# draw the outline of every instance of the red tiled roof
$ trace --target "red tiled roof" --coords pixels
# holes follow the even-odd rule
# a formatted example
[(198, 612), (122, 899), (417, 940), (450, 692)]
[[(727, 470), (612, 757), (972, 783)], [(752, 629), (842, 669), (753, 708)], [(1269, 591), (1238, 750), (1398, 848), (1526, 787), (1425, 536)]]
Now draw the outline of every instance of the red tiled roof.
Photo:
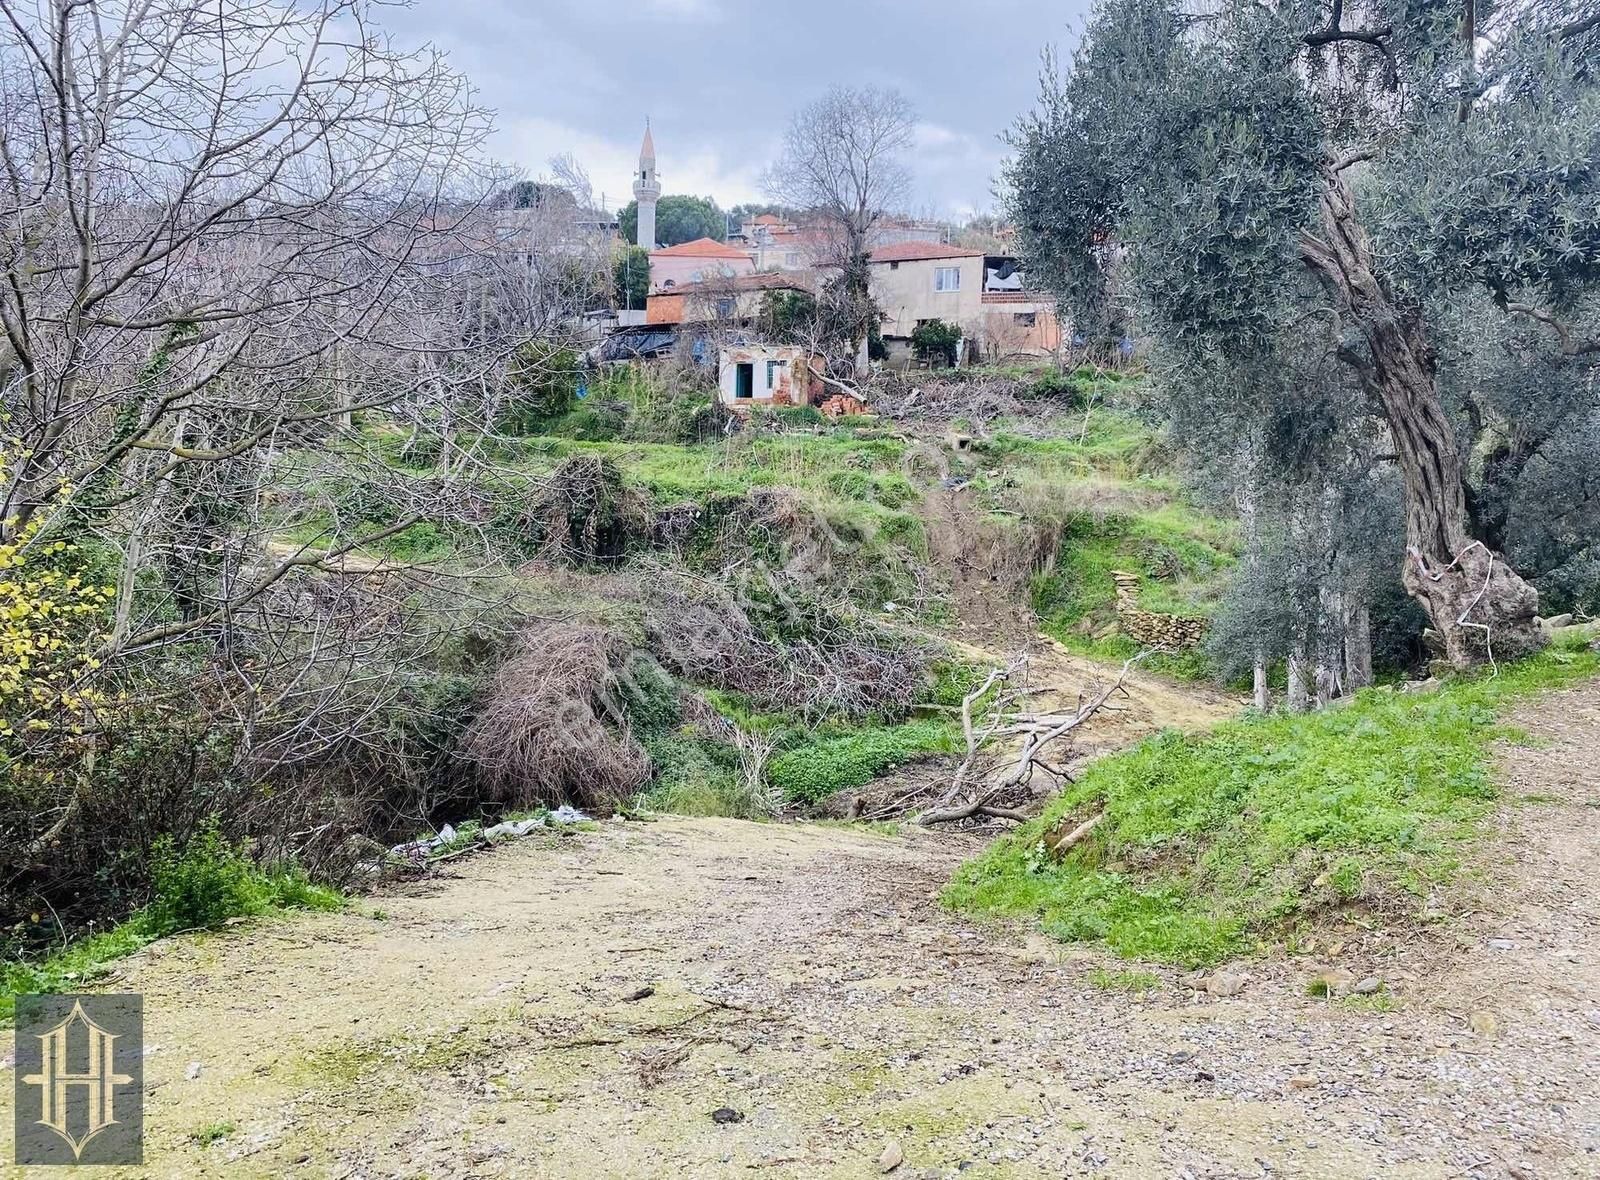
[(710, 238), (703, 238), (693, 241), (652, 251), (650, 256), (724, 258), (729, 259), (749, 259), (749, 253)]
[(760, 272), (680, 284), (656, 292), (649, 296), (693, 294), (706, 289), (712, 292), (779, 289), (808, 290), (807, 285), (793, 272)]
[(872, 251), (868, 258), (871, 263), (883, 263), (951, 259), (982, 256), (984, 252), (940, 243), (922, 242), (905, 242), (881, 247)]
[(771, 214), (762, 214), (757, 216), (754, 220), (755, 224), (768, 225), (775, 225), (782, 224), (782, 220), (778, 216)]

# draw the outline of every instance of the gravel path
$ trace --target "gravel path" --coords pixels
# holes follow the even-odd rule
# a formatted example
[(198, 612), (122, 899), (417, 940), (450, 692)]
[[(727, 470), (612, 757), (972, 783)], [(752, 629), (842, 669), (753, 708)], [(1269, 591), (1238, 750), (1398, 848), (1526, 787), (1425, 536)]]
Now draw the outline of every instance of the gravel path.
[[(974, 845), (954, 836), (881, 837), (826, 827), (695, 821), (608, 824), (604, 832), (556, 842), (531, 841), (452, 863), (445, 878), (346, 915), (312, 915), (168, 941), (129, 961), (115, 986), (147, 996), (147, 1167), (129, 1175), (185, 1177), (797, 1177), (882, 1175), (960, 1177), (1600, 1177), (1600, 685), (1550, 696), (1517, 720), (1537, 741), (1500, 752), (1507, 798), (1482, 882), (1438, 904), (1473, 911), (1418, 931), (1331, 930), (1309, 954), (1260, 960), (1210, 994), (1165, 968), (1147, 993), (1118, 990), (1130, 965), (1009, 931), (976, 928), (939, 910), (933, 894)], [(1312, 999), (1306, 981), (1327, 966), (1385, 981), (1381, 996)]]

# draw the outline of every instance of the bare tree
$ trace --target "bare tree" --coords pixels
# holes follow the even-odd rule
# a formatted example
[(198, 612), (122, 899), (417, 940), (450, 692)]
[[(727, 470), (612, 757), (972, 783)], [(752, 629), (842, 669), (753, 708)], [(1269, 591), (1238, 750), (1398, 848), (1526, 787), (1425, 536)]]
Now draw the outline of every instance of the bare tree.
[[(429, 379), (413, 312), (456, 286), (463, 241), (457, 229), (478, 203), (448, 187), (473, 170), (488, 120), (436, 51), (401, 51), (371, 26), (369, 0), (320, 0), (290, 7), (257, 0), (126, 5), (0, 0), (0, 395), (15, 461), (0, 481), (0, 537), (13, 537), (39, 518), (68, 519), (122, 552), (124, 576), (111, 648), (131, 651), (215, 629), (296, 569), (372, 539), (355, 533), (312, 555), (302, 549), (274, 556), (239, 518), (259, 515), (267, 473), (285, 450), (331, 435), (361, 410), (397, 402)], [(142, 571), (162, 545), (172, 559), (167, 601), (141, 615), (131, 600)]]
[(782, 156), (764, 177), (765, 187), (774, 200), (799, 210), (820, 236), (820, 264), (838, 269), (840, 290), (855, 308), (853, 340), (858, 348), (865, 339), (871, 306), (868, 263), (873, 231), (885, 215), (906, 202), (911, 179), (902, 157), (912, 143), (914, 110), (899, 92), (869, 86), (860, 88), (837, 87), (794, 115), (786, 134)]

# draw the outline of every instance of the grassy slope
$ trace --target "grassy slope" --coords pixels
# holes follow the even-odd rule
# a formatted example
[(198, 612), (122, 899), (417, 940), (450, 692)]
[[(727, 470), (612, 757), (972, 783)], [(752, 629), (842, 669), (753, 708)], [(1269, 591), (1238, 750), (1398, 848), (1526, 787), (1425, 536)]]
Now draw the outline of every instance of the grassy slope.
[[(1165, 733), (1124, 754), (1103, 759), (1039, 817), (964, 866), (944, 894), (947, 905), (979, 916), (1029, 918), (1063, 941), (1100, 941), (1122, 955), (1200, 965), (1252, 950), (1327, 907), (1354, 902), (1384, 908), (1455, 875), (1495, 796), (1485, 758), (1490, 741), (1507, 733), (1495, 718), (1517, 698), (1600, 672), (1600, 655), (1558, 651), (1423, 695), (1368, 689), (1346, 707), (1304, 716), (1278, 715), (1241, 720), (1198, 738)], [(1040, 836), (1054, 824), (1088, 817), (1103, 809), (1107, 817), (1089, 839), (1056, 864), (1041, 855)]]
[(16, 995), (57, 993), (76, 989), (106, 973), (113, 961), (127, 956), (158, 939), (181, 931), (214, 928), (235, 917), (256, 916), (287, 910), (339, 910), (346, 899), (334, 890), (314, 884), (296, 870), (265, 871), (250, 864), (211, 834), (197, 837), (185, 858), (156, 866), (153, 901), (114, 928), (77, 940), (42, 958), (0, 961), (0, 1028), (12, 1021)]
[[(874, 558), (897, 551), (909, 561), (926, 556), (925, 529), (917, 508), (927, 488), (945, 474), (967, 477), (995, 525), (1042, 522), (1065, 532), (1059, 563), (1034, 581), (1033, 597), (1047, 631), (1086, 654), (1123, 658), (1122, 644), (1092, 636), (1114, 623), (1111, 569), (1166, 570), (1168, 577), (1147, 580), (1142, 600), (1149, 609), (1204, 614), (1233, 556), (1232, 530), (1224, 523), (1193, 509), (1165, 470), (1159, 448), (1140, 421), (1100, 401), (1086, 422), (1073, 414), (1061, 420), (1062, 438), (1034, 439), (999, 428), (969, 456), (954, 456), (928, 443), (908, 441), (897, 424), (849, 422), (817, 429), (800, 425), (786, 433), (746, 432), (699, 444), (587, 440), (547, 434), (486, 440), (483, 456), (494, 468), (485, 490), (512, 489), (549, 474), (574, 454), (604, 455), (659, 506), (775, 487), (794, 488), (847, 538), (864, 539)], [(454, 555), (482, 557), (483, 538), (474, 531), (425, 521), (375, 546), (376, 554), (408, 561), (449, 561)], [(431, 466), (408, 461), (399, 450), (408, 433), (376, 420), (365, 428), (366, 444), (396, 475), (428, 482), (434, 476)], [(280, 539), (315, 545), (330, 525), (326, 515), (313, 513), (285, 520)], [(365, 518), (368, 495), (360, 488), (334, 490), (346, 527)], [(1106, 382), (1099, 396), (1130, 397), (1137, 378)], [(291, 487), (298, 480), (297, 464), (286, 462), (283, 476)], [(373, 528), (385, 522), (381, 514), (356, 528)]]
[[(1193, 510), (1162, 468), (1160, 451), (1140, 421), (1103, 403), (1131, 380), (1108, 382), (1089, 418), (1062, 418), (1060, 438), (1036, 439), (999, 427), (967, 457), (906, 437), (898, 424), (859, 419), (821, 427), (792, 422), (786, 432), (750, 431), (698, 444), (580, 439), (556, 434), (485, 440), (484, 458), (495, 467), (487, 487), (516, 489), (548, 475), (574, 455), (604, 455), (657, 506), (744, 494), (758, 487), (795, 489), (855, 552), (850, 563), (871, 574), (851, 577), (851, 602), (872, 614), (892, 600), (904, 617), (909, 602), (919, 600), (923, 623), (942, 620), (942, 603), (919, 598), (928, 545), (920, 508), (924, 495), (944, 474), (966, 477), (994, 528), (1039, 527), (1065, 535), (1056, 567), (1038, 579), (1033, 592), (1047, 630), (1089, 654), (1122, 659), (1126, 643), (1087, 634), (1114, 625), (1112, 568), (1146, 569), (1164, 554), (1177, 560), (1177, 580), (1148, 582), (1144, 597), (1151, 609), (1188, 608), (1202, 596), (1194, 591), (1231, 562), (1228, 526)], [(848, 728), (805, 733), (779, 743), (767, 779), (787, 799), (810, 802), (836, 790), (862, 785), (912, 756), (949, 749), (952, 739), (948, 724), (884, 719)], [(665, 733), (648, 743), (662, 773), (645, 801), (670, 810), (699, 814), (748, 812), (732, 748), (708, 747), (688, 733)], [(484, 539), (473, 531), (425, 521), (375, 547), (390, 559), (443, 562), (481, 552)], [(376, 420), (365, 429), (366, 445), (399, 476), (431, 481), (433, 468), (400, 454), (407, 432)], [(283, 539), (311, 542), (328, 523), (318, 516), (285, 527)], [(364, 516), (364, 492), (355, 487), (338, 493), (346, 521)]]

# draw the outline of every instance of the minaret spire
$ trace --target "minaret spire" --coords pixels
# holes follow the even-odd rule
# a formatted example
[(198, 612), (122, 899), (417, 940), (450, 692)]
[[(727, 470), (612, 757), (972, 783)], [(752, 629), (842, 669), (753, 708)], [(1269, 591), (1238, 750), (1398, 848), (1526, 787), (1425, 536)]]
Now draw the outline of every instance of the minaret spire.
[(648, 117), (640, 152), (639, 165), (633, 185), (633, 190), (637, 203), (637, 244), (647, 250), (653, 250), (656, 244), (655, 236), (656, 205), (662, 190), (657, 176), (654, 143)]

